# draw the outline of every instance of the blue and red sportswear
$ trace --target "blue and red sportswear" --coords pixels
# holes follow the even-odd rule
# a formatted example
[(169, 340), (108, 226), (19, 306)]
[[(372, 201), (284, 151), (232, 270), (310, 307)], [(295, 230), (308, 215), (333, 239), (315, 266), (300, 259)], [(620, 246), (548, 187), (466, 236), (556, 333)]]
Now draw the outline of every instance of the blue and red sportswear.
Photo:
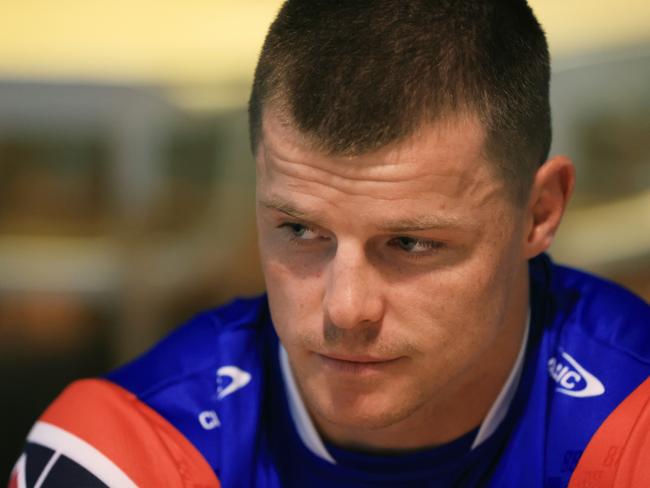
[(650, 432), (650, 306), (616, 285), (553, 263), (543, 254), (530, 262), (530, 310), (529, 327), (512, 391), (502, 413), (478, 443), (479, 428), (446, 445), (421, 451), (389, 456), (347, 451), (320, 440), (292, 387), (284, 353), (271, 322), (266, 297), (238, 301), (195, 317), (138, 359), (100, 379), (81, 380), (70, 385), (34, 425), (8, 486), (148, 486), (299, 487), (451, 487), (548, 488), (573, 487), (650, 487)]

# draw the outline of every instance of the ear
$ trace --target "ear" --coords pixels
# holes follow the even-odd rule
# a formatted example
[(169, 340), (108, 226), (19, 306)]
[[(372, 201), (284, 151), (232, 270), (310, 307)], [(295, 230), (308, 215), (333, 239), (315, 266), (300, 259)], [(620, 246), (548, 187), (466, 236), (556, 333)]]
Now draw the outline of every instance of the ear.
[(538, 169), (533, 182), (526, 210), (527, 214), (527, 228), (524, 254), (529, 259), (545, 251), (550, 246), (570, 198), (575, 184), (575, 169), (570, 159), (564, 156), (557, 156), (548, 160)]

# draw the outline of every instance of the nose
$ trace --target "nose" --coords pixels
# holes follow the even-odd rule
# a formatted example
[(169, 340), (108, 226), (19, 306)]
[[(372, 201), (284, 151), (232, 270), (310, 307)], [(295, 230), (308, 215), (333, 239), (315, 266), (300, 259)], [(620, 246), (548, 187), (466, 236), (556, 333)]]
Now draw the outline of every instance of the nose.
[(328, 265), (326, 287), (323, 306), (327, 321), (338, 329), (350, 329), (360, 325), (368, 325), (381, 322), (384, 312), (384, 305), (379, 286), (379, 277), (368, 260), (362, 246), (347, 245), (339, 243), (336, 253)]

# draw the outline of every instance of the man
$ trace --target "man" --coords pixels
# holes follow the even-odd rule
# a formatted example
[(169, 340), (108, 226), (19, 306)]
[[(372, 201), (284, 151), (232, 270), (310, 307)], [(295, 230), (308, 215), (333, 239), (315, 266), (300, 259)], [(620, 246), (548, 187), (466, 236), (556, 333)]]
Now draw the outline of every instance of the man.
[(645, 486), (649, 476), (641, 461), (647, 442), (650, 359), (649, 306), (615, 285), (554, 264), (543, 254), (552, 240), (574, 186), (574, 168), (565, 156), (548, 157), (550, 134), (548, 52), (543, 32), (525, 1), (288, 1), (269, 31), (257, 68), (250, 104), (251, 140), (257, 163), (257, 195), (259, 242), (268, 296), (236, 302), (197, 317), (139, 359), (99, 380), (84, 380), (71, 385), (36, 423), (14, 473), (16, 487), (37, 478), (69, 484), (125, 486), (436, 486), (553, 487), (570, 486)]

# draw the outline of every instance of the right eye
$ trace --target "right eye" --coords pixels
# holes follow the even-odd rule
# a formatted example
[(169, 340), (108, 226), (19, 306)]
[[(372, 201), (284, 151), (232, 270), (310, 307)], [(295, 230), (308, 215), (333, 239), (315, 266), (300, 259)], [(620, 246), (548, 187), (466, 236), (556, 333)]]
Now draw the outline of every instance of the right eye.
[(305, 225), (299, 223), (293, 222), (284, 222), (278, 228), (284, 229), (288, 232), (291, 240), (295, 240), (308, 241), (317, 239), (321, 237), (317, 231)]

